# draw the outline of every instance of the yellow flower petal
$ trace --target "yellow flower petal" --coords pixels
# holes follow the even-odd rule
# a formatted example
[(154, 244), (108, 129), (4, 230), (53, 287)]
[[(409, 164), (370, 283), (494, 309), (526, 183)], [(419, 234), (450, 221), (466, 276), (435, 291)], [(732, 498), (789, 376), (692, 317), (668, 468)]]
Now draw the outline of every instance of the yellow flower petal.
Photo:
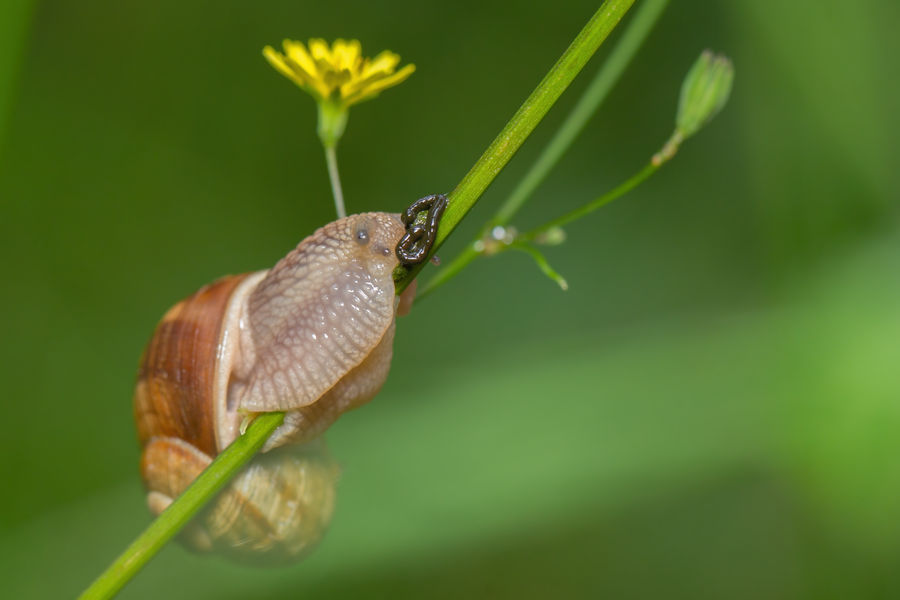
[(367, 61), (362, 70), (361, 77), (366, 78), (377, 72), (382, 71), (388, 73), (392, 72), (401, 59), (398, 54), (385, 50), (377, 55), (374, 59)]
[(327, 43), (322, 39), (316, 38), (309, 39), (309, 49), (313, 59), (317, 61), (322, 61), (329, 64), (333, 64), (333, 60), (331, 51), (329, 48)]
[(266, 46), (263, 50), (263, 55), (274, 68), (290, 79), (296, 79), (294, 72), (286, 63), (283, 56), (270, 46)]
[(332, 52), (335, 68), (339, 70), (346, 70), (355, 71), (358, 67), (361, 60), (361, 48), (358, 40), (352, 40), (348, 42), (339, 38), (334, 44)]
[(392, 60), (392, 56), (381, 59), (381, 64), (386, 68), (363, 68), (360, 76), (341, 87), (341, 93), (343, 97), (349, 96), (373, 84), (377, 81), (393, 74), (393, 66), (387, 69), (386, 65), (399, 61), (399, 57), (395, 55), (397, 61)]
[(373, 97), (385, 89), (391, 87), (400, 83), (410, 76), (415, 70), (415, 65), (411, 64), (405, 66), (399, 71), (393, 74), (373, 81), (362, 88), (355, 91), (351, 97), (344, 98), (348, 106)]
[(317, 77), (312, 76), (308, 73), (290, 57), (283, 55), (270, 46), (266, 46), (262, 52), (271, 65), (284, 75), (293, 81), (300, 87), (317, 97), (327, 97), (329, 89), (322, 86)]
[(405, 80), (415, 69), (414, 65), (408, 65), (399, 71), (394, 71), (400, 61), (400, 56), (386, 49), (372, 59), (363, 58), (359, 40), (338, 39), (330, 46), (322, 38), (311, 38), (307, 47), (300, 41), (283, 40), (284, 55), (269, 46), (264, 47), (263, 54), (273, 67), (312, 95), (319, 101), (329, 100), (345, 108), (353, 104), (375, 96), (381, 91)]
[(285, 39), (283, 45), (286, 56), (289, 58), (308, 74), (310, 77), (314, 78), (318, 75), (315, 63), (302, 43)]

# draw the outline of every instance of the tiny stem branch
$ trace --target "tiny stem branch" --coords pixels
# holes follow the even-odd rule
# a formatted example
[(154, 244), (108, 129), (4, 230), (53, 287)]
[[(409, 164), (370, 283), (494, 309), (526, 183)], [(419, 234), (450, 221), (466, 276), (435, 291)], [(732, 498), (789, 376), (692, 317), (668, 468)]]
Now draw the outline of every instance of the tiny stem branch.
[(530, 241), (535, 239), (542, 234), (556, 227), (561, 227), (575, 220), (579, 219), (620, 197), (641, 183), (658, 170), (663, 163), (650, 162), (643, 169), (615, 188), (586, 204), (557, 218), (550, 221), (531, 231), (519, 235), (518, 240)]
[(214, 496), (254, 455), (264, 444), (267, 439), (284, 420), (284, 412), (260, 414), (250, 425), (245, 434), (240, 436), (219, 455), (170, 506), (151, 523), (144, 531), (80, 596), (81, 600), (107, 599), (112, 597)]
[(507, 225), (573, 143), (619, 80), (625, 69), (634, 57), (668, 4), (668, 0), (644, 0), (639, 5), (621, 37), (559, 129), (545, 147), (526, 175), (517, 185), (498, 210), (496, 214), (463, 251), (439, 271), (417, 295), (417, 301), (422, 299), (455, 276), (480, 255), (473, 245), (495, 225)]
[(654, 26), (669, 0), (644, 0), (639, 6), (609, 56), (604, 62), (583, 94), (552, 138), (538, 157), (528, 172), (517, 185), (501, 206), (492, 220), (490, 225), (507, 225), (569, 148), (612, 90)]
[[(433, 255), (515, 153), (537, 125), (633, 4), (635, 0), (606, 0), (494, 140), (468, 173), (450, 194), (448, 206), (442, 218), (435, 243), (429, 254)], [(413, 280), (425, 263), (405, 270), (397, 279), (396, 287), (399, 294)]]
[(347, 215), (344, 203), (343, 194), (339, 175), (335, 145), (326, 145), (324, 148), (331, 186), (333, 193), (335, 206), (338, 218), (343, 218)]
[(421, 290), (417, 291), (415, 302), (418, 303), (433, 292), (442, 285), (456, 276), (473, 261), (482, 254), (476, 249), (475, 244), (483, 235), (466, 245), (464, 249), (451, 261), (441, 268), (436, 273)]
[(564, 278), (554, 269), (550, 265), (542, 253), (528, 243), (522, 242), (516, 242), (508, 247), (512, 250), (518, 250), (526, 253), (531, 256), (540, 270), (549, 278), (556, 282), (560, 287), (564, 291), (568, 289), (568, 284)]

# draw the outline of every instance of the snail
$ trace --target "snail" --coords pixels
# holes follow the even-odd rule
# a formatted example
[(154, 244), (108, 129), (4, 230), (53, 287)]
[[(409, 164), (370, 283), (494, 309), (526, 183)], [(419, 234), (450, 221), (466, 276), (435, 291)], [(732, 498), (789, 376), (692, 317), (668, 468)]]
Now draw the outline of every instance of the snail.
[[(419, 210), (428, 210), (435, 230), (434, 200), (426, 206), (400, 214), (368, 213), (344, 217), (317, 230), (269, 270), (220, 278), (172, 307), (160, 321), (142, 357), (134, 397), (135, 419), (142, 448), (141, 469), (151, 513), (160, 514), (223, 449), (238, 436), (242, 420), (249, 414), (285, 410), (285, 421), (271, 436), (261, 452), (183, 531), (182, 541), (194, 550), (218, 552), (248, 562), (289, 562), (304, 556), (321, 538), (332, 516), (338, 470), (320, 435), (344, 412), (368, 402), (381, 389), (390, 368), (396, 314), (408, 310), (415, 289), (411, 286), (397, 299), (391, 272), (399, 265), (423, 261), (434, 239), (433, 231), (422, 243), (421, 235), (401, 246)], [(417, 244), (414, 254), (404, 261), (403, 249)]]

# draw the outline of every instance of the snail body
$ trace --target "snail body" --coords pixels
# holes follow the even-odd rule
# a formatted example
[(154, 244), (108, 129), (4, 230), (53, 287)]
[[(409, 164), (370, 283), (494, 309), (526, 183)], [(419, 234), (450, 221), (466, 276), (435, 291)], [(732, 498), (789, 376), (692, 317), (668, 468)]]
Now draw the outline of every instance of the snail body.
[(396, 310), (411, 301), (412, 287), (398, 301), (391, 273), (399, 263), (394, 249), (406, 230), (399, 214), (367, 213), (340, 219), (316, 231), (268, 271), (225, 277), (203, 288), (170, 309), (159, 324), (141, 360), (134, 399), (138, 437), (143, 448), (141, 467), (151, 511), (159, 515), (239, 433), (241, 423), (247, 414), (285, 410), (285, 423), (271, 436), (263, 450), (189, 526), (182, 538), (192, 549), (218, 551), (248, 561), (282, 562), (300, 558), (322, 537), (333, 510), (338, 469), (319, 435), (343, 413), (370, 400), (380, 389), (390, 369)]

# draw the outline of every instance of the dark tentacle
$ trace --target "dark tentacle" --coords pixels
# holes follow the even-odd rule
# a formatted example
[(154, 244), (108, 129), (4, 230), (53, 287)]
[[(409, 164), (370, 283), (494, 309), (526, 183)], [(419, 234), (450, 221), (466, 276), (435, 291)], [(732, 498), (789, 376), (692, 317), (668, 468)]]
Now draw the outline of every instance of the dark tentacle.
[[(435, 194), (415, 200), (401, 215), (401, 219), (406, 226), (406, 232), (397, 245), (396, 254), (400, 262), (405, 266), (418, 264), (424, 261), (435, 242), (439, 223), (448, 201), (444, 194)], [(417, 222), (419, 215), (427, 210), (427, 214), (422, 222)]]

